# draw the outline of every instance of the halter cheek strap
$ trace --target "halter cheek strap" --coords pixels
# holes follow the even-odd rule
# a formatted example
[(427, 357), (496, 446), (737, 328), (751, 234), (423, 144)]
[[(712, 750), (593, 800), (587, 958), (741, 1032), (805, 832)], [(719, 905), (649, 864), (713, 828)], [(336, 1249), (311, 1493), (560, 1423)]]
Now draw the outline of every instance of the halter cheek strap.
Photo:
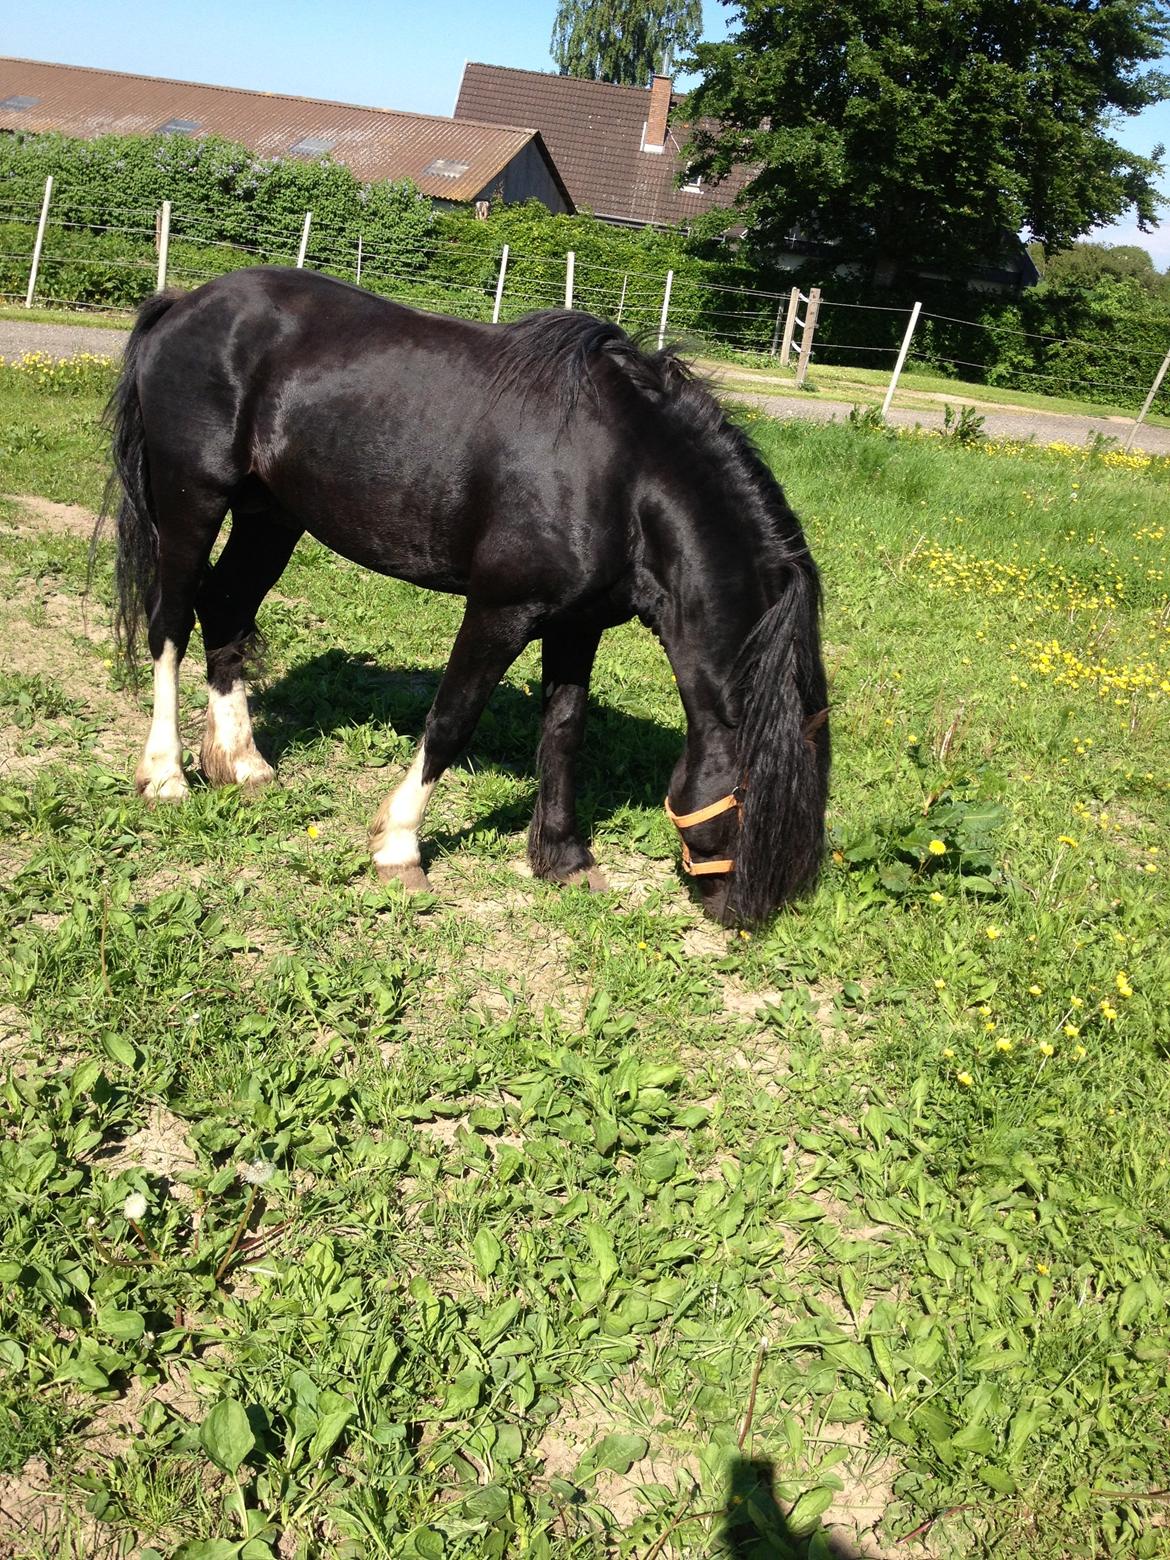
[[(699, 825), (732, 810), (738, 811), (741, 806), (741, 797), (738, 789), (706, 807), (684, 814), (677, 814), (673, 809), (667, 796), (664, 805), (667, 816), (680, 832)], [(685, 837), (681, 842), (683, 867), (688, 874), (696, 876), (730, 873), (735, 870), (734, 858), (699, 862), (693, 862)]]

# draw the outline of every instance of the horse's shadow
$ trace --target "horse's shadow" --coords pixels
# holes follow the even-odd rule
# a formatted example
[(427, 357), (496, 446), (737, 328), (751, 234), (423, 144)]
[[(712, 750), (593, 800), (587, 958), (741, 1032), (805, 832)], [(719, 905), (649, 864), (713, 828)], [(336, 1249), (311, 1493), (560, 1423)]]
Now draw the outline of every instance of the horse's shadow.
[[(333, 649), (298, 664), (255, 690), (253, 705), (257, 743), (273, 763), (308, 736), (334, 736), (350, 728), (374, 724), (418, 743), (442, 674), (437, 669), (414, 666), (386, 668), (362, 656)], [(627, 806), (660, 806), (683, 742), (681, 731), (591, 700), (582, 750), (577, 766), (579, 816), (587, 832)], [(524, 827), (535, 797), (535, 757), (541, 710), (539, 685), (528, 692), (504, 682), (495, 691), (461, 760), (477, 768), (492, 767), (530, 781), (523, 798), (497, 807), (490, 816), (476, 820), (476, 828), (511, 832)]]
[(728, 1560), (806, 1560), (813, 1537), (817, 1537), (819, 1553), (831, 1555), (836, 1560), (860, 1560), (861, 1552), (830, 1531), (819, 1527), (814, 1534), (795, 1535), (776, 1495), (774, 1465), (766, 1459), (741, 1457), (732, 1463), (727, 1502), (715, 1532), (712, 1553)]

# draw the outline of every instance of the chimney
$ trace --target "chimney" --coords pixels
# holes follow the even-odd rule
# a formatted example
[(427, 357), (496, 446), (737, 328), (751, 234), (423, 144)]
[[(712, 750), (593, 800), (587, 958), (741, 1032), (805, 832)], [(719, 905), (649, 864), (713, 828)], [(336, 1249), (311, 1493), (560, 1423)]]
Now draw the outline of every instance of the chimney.
[(672, 88), (672, 77), (657, 74), (652, 77), (648, 115), (644, 133), (642, 151), (661, 154), (665, 147)]

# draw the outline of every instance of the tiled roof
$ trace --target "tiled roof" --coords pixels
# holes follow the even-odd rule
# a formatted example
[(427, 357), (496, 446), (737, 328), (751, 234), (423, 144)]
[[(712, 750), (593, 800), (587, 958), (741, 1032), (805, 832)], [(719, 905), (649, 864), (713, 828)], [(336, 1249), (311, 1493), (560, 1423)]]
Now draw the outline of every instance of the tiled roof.
[(679, 156), (689, 137), (690, 126), (671, 120), (663, 154), (642, 151), (644, 127), (648, 117), (651, 90), (470, 62), (466, 65), (455, 111), (456, 120), (490, 119), (518, 120), (538, 128), (578, 208), (587, 208), (599, 216), (630, 223), (672, 225), (684, 223), (713, 208), (728, 208), (752, 171), (739, 169), (717, 186), (704, 183), (696, 194), (679, 188), (676, 179), (685, 166)]
[[(537, 131), (463, 117), (458, 120), (319, 100), (10, 58), (0, 58), (0, 130), (53, 130), (88, 139), (106, 133), (149, 134), (176, 120), (197, 126), (190, 134), (213, 134), (237, 141), (264, 157), (288, 156), (308, 137), (316, 150), (327, 140), (330, 155), (364, 181), (410, 177), (427, 196), (455, 201), (472, 200), (532, 141), (551, 168), (551, 160)], [(1, 106), (20, 99), (34, 101), (27, 107)]]

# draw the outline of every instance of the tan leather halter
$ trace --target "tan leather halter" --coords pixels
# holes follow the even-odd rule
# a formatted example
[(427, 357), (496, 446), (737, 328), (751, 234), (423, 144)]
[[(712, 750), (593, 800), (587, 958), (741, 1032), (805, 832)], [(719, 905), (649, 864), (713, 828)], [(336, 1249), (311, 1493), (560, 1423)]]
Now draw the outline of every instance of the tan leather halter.
[[(663, 804), (667, 816), (680, 832), (703, 823), (728, 811), (738, 811), (742, 805), (741, 788), (737, 787), (732, 793), (705, 807), (686, 814), (676, 814), (672, 807), (668, 796)], [(736, 869), (734, 859), (723, 859), (694, 863), (685, 838), (681, 840), (683, 868), (688, 874), (698, 876), (732, 872)]]

